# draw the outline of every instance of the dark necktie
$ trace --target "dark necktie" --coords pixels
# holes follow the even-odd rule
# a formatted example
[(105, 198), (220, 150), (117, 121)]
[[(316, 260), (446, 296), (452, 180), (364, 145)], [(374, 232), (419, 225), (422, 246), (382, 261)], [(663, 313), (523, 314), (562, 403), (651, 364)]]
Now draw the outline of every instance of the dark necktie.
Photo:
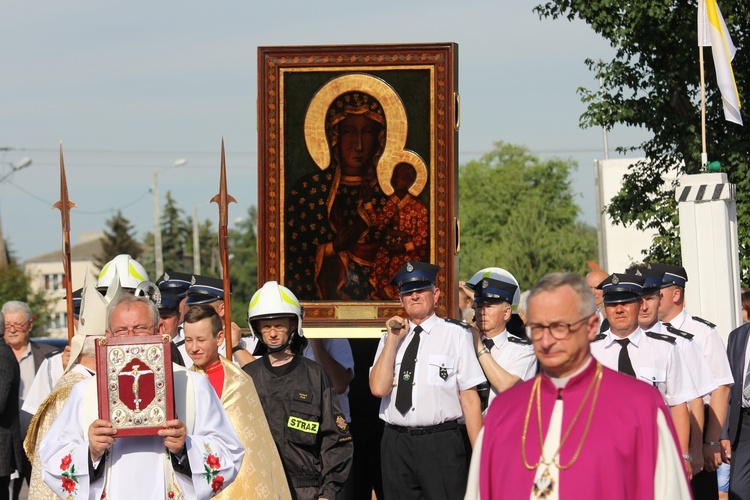
[(401, 363), (400, 368), (395, 406), (403, 416), (406, 414), (412, 406), (412, 394), (416, 361), (420, 339), (420, 334), (422, 330), (421, 326), (416, 326), (413, 333), (413, 337), (406, 349)]
[(622, 373), (630, 375), (635, 377), (635, 373), (627, 350), (627, 345), (631, 342), (627, 338), (626, 339), (614, 340), (619, 344), (621, 348), (619, 356), (618, 365), (618, 371)]
[(485, 338), (483, 341), (484, 346), (489, 350), (490, 350), (494, 347), (495, 343), (494, 342), (492, 339)]

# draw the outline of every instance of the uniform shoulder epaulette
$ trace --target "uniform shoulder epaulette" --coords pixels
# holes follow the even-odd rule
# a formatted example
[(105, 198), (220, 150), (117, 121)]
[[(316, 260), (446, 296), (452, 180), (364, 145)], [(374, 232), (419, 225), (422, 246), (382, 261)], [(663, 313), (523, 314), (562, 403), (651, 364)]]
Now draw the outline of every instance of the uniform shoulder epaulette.
[(692, 316), (693, 319), (710, 327), (711, 328), (715, 328), (716, 326), (716, 324), (702, 318), (696, 316)]
[(462, 321), (451, 318), (445, 318), (445, 321), (449, 323), (457, 325), (467, 329), (471, 326), (467, 324)]
[(650, 332), (646, 332), (646, 335), (651, 338), (668, 342), (672, 344), (676, 344), (676, 339), (673, 337), (669, 335), (652, 332), (648, 331)]
[(667, 331), (672, 334), (679, 337), (684, 338), (688, 340), (692, 340), (694, 337), (694, 335), (669, 325), (670, 326), (666, 326)]
[(527, 345), (531, 345), (533, 343), (526, 337), (520, 337), (510, 334), (507, 338), (509, 342), (517, 344)]
[(600, 333), (595, 336), (595, 337), (592, 341), (592, 342), (596, 342), (604, 339), (607, 335), (604, 333)]

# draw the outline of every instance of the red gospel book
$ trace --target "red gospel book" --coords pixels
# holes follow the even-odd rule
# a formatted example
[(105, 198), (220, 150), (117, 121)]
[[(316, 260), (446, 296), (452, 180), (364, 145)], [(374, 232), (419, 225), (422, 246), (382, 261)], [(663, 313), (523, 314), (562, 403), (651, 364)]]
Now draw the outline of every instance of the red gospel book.
[(163, 428), (165, 422), (175, 418), (171, 350), (169, 335), (162, 336), (141, 336), (98, 339), (96, 345), (97, 386), (98, 390), (99, 418), (108, 421), (118, 430), (117, 436), (131, 436), (156, 435), (159, 429)]

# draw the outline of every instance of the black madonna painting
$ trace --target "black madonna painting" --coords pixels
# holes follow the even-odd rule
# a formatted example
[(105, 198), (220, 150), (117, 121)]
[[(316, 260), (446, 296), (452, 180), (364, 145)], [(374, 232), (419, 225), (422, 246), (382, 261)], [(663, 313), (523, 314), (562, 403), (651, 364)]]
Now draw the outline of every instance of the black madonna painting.
[[(437, 263), (441, 268), (439, 282), (453, 282), (456, 243), (455, 214), (457, 102), (454, 44), (426, 44), (413, 46), (283, 47), (259, 49), (260, 80), (259, 91), (259, 199), (260, 281), (274, 279), (291, 289), (306, 306), (306, 321), (324, 323), (333, 320), (380, 321), (398, 311), (398, 292), (389, 280), (407, 260)], [(449, 295), (439, 309), (454, 299)]]

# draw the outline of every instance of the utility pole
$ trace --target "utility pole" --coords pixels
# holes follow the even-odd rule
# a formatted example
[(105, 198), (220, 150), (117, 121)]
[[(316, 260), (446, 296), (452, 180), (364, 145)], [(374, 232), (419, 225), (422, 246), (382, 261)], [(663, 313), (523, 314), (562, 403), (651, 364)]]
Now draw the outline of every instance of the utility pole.
[(159, 204), (158, 187), (158, 173), (173, 168), (182, 166), (186, 164), (187, 160), (183, 158), (175, 161), (171, 166), (158, 171), (153, 171), (153, 184), (152, 189), (154, 208), (154, 239), (155, 261), (155, 271), (157, 278), (163, 274), (162, 234), (161, 230)]

